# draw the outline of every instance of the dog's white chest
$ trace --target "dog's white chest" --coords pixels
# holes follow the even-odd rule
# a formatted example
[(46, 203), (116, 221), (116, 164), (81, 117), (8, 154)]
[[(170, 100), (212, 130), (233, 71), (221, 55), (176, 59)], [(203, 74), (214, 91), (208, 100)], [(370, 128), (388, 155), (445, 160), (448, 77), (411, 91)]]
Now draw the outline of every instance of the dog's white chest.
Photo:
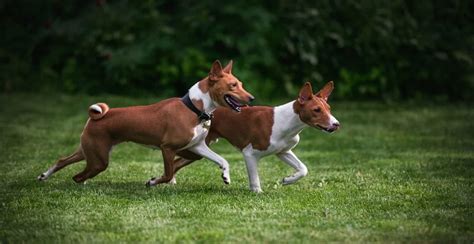
[(194, 133), (193, 137), (189, 143), (184, 147), (179, 150), (183, 150), (191, 147), (201, 142), (205, 141), (205, 139), (209, 131), (209, 129), (211, 125), (211, 121), (209, 120), (207, 121), (201, 122), (201, 123), (197, 125), (194, 129)]
[(261, 151), (254, 149), (251, 144), (246, 148), (244, 153), (249, 153), (261, 157), (266, 156), (272, 154), (276, 154), (290, 150), (298, 144), (299, 140), (299, 134), (304, 127), (306, 126), (299, 118), (295, 113), (293, 109), (292, 102), (274, 108), (274, 122), (272, 126), (272, 130), (269, 143), (270, 143), (269, 147), (265, 150)]
[(299, 140), (299, 135), (289, 137), (271, 138), (269, 147), (264, 151), (253, 150), (256, 151), (253, 153), (256, 153), (262, 157), (262, 156), (266, 156), (272, 154), (276, 154), (290, 150), (296, 146), (298, 144)]
[(278, 138), (272, 138), (270, 147), (274, 149), (274, 151), (280, 152), (281, 151), (286, 151), (291, 149), (297, 145), (300, 139), (298, 134), (294, 136), (289, 136)]

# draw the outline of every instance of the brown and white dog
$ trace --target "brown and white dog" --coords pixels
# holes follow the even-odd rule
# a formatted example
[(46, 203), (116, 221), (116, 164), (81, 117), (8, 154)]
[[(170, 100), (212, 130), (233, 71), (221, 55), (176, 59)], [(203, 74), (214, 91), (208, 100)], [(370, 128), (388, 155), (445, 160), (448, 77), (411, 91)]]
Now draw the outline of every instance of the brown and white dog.
[[(283, 179), (282, 184), (292, 184), (307, 174), (307, 168), (292, 151), (299, 141), (299, 133), (308, 126), (322, 130), (330, 133), (336, 131), (340, 125), (337, 119), (331, 113), (327, 100), (333, 89), (334, 85), (332, 81), (324, 86), (319, 92), (313, 95), (311, 84), (308, 82), (302, 87), (296, 100), (277, 107), (258, 106), (242, 108), (242, 112), (237, 114), (225, 109), (216, 109), (209, 133), (206, 139), (207, 143), (215, 142), (217, 138), (224, 138), (241, 151), (245, 159), (248, 173), (250, 189), (255, 192), (262, 192), (257, 169), (257, 163), (260, 158), (270, 155), (275, 154), (283, 161), (295, 169), (296, 173)], [(183, 151), (179, 154), (183, 157), (175, 160), (175, 174), (181, 168), (201, 158), (190, 151)], [(171, 182), (176, 183), (175, 177)]]
[(243, 88), (241, 83), (232, 73), (232, 60), (224, 69), (217, 59), (213, 64), (208, 77), (204, 78), (189, 89), (188, 100), (192, 105), (186, 105), (181, 98), (171, 98), (151, 105), (120, 108), (109, 108), (105, 103), (98, 103), (89, 107), (89, 118), (82, 133), (79, 148), (71, 155), (61, 159), (53, 166), (39, 176), (37, 180), (45, 180), (54, 173), (68, 165), (85, 159), (87, 163), (85, 169), (72, 178), (77, 182), (83, 182), (95, 176), (107, 168), (109, 161), (109, 154), (113, 146), (122, 142), (129, 141), (161, 149), (164, 162), (164, 175), (157, 179), (153, 178), (147, 182), (147, 186), (168, 182), (172, 179), (174, 174), (173, 161), (178, 152), (185, 149), (191, 152), (206, 158), (218, 164), (222, 170), (222, 176), (225, 183), (230, 183), (229, 166), (226, 160), (209, 149), (205, 142), (205, 138), (208, 133), (209, 121), (202, 120), (190, 109), (194, 104), (194, 109), (207, 114), (212, 113), (218, 106), (227, 107), (239, 112), (242, 105), (251, 101), (255, 98)]

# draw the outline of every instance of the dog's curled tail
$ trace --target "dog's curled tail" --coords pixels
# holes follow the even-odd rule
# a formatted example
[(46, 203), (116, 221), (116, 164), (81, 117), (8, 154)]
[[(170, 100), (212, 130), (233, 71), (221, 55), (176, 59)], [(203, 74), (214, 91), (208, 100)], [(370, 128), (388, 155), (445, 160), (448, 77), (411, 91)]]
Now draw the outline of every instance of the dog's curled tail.
[(97, 103), (90, 106), (88, 111), (89, 117), (93, 120), (98, 120), (104, 117), (107, 112), (109, 111), (109, 107), (107, 104), (103, 103)]

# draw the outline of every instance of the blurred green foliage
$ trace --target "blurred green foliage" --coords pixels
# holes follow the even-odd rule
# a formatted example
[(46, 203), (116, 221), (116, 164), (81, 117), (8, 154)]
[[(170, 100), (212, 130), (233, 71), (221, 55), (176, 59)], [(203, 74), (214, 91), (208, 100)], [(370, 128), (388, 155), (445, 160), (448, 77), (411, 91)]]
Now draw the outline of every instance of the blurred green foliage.
[(72, 93), (113, 93), (133, 95), (150, 94), (162, 96), (178, 96), (184, 94), (189, 86), (206, 75), (213, 60), (219, 59), (225, 63), (232, 58), (235, 62), (234, 72), (245, 84), (247, 89), (259, 97), (280, 97), (293, 95), (304, 81), (312, 81), (317, 87), (330, 80), (336, 81), (335, 95), (340, 98), (393, 100), (409, 98), (426, 98), (436, 100), (469, 100), (474, 92), (474, 0), (428, 1), (395, 0), (391, 1), (360, 0), (278, 1), (166, 1), (157, 0), (115, 1), (46, 0), (42, 1), (8, 0), (0, 2), (0, 62), (0, 88), (4, 91), (30, 91), (47, 92), (60, 90)]

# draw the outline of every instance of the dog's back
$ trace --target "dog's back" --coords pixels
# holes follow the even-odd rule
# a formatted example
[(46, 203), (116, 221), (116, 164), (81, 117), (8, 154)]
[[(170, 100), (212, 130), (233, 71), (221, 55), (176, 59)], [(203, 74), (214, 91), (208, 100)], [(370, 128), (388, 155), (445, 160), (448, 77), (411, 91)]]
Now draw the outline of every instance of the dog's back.
[(103, 140), (109, 137), (113, 144), (117, 144), (124, 141), (132, 141), (140, 144), (156, 146), (160, 146), (163, 140), (167, 140), (168, 143), (173, 143), (173, 138), (182, 137), (184, 142), (187, 138), (191, 138), (193, 133), (193, 126), (199, 122), (194, 113), (178, 113), (175, 111), (186, 111), (186, 108), (179, 98), (170, 98), (151, 105), (125, 107), (119, 108), (112, 108), (101, 118), (97, 120), (92, 119), (87, 123), (83, 133), (94, 140)]

